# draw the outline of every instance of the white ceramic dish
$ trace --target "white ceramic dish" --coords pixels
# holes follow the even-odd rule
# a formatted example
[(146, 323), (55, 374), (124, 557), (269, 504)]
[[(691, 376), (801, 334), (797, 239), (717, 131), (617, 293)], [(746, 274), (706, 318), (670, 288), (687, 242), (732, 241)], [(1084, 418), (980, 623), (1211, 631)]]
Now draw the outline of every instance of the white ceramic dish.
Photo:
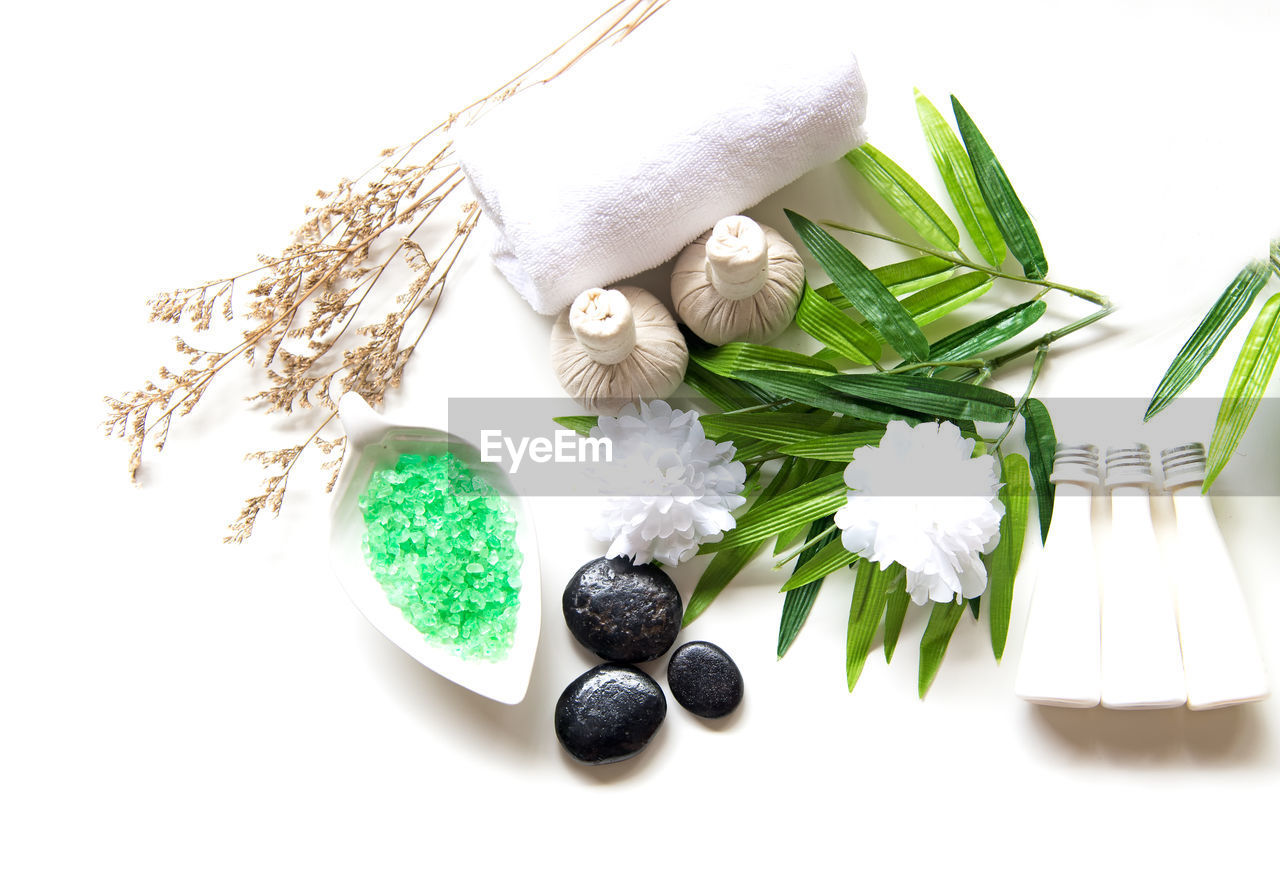
[[(332, 567), (342, 587), (363, 615), (390, 640), (424, 666), (454, 682), (493, 700), (508, 704), (520, 703), (527, 691), (540, 631), (541, 609), (540, 574), (535, 528), (520, 496), (506, 474), (496, 464), (480, 462), (477, 447), (450, 435), (443, 425), (408, 424), (379, 414), (356, 394), (346, 394), (339, 403), (339, 416), (347, 438), (346, 457), (333, 493), (329, 550)], [(374, 471), (394, 467), (399, 454), (438, 455), (449, 451), (504, 495), (516, 518), (516, 543), (523, 557), (520, 598), (513, 647), (500, 661), (464, 660), (445, 648), (430, 643), (389, 601), (365, 561), (362, 548), (364, 521), (357, 502)]]

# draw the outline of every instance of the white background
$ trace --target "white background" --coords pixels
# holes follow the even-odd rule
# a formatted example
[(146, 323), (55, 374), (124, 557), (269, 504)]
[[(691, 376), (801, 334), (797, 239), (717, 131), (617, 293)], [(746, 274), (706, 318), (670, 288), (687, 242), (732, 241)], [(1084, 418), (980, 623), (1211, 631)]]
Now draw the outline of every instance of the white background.
[[(983, 627), (964, 621), (928, 700), (915, 699), (915, 614), (892, 667), (875, 650), (853, 696), (842, 683), (847, 580), (832, 580), (791, 654), (775, 662), (778, 576), (761, 563), (690, 631), (725, 646), (743, 666), (749, 695), (735, 719), (713, 728), (675, 706), (650, 750), (630, 762), (591, 770), (567, 761), (552, 735), (551, 708), (562, 686), (592, 663), (559, 622), (559, 592), (574, 568), (597, 553), (580, 531), (584, 507), (542, 500), (544, 632), (529, 698), (514, 709), (483, 701), (421, 669), (368, 627), (332, 581), (324, 556), (325, 506), (317, 476), (299, 475), (283, 515), (240, 549), (221, 545), (222, 528), (259, 476), (238, 457), (294, 433), (236, 401), (243, 377), (185, 420), (135, 488), (125, 479), (125, 446), (100, 438), (101, 396), (136, 386), (166, 356), (168, 333), (146, 327), (143, 298), (159, 289), (237, 271), (283, 243), (309, 196), (504, 80), (592, 16), (604, 0), (544, 3), (122, 3), (29, 5), (6, 12), (2, 77), (4, 208), (7, 527), (0, 621), (0, 886), (15, 890), (326, 889), (576, 887), (661, 890), (699, 880), (751, 888), (809, 881), (827, 888), (1203, 887), (1265, 882), (1280, 799), (1280, 701), (1212, 714), (1034, 710), (1012, 696), (1028, 587), (1020, 586), (1008, 656), (996, 666)], [(1052, 396), (1148, 395), (1185, 334), (1242, 263), (1278, 235), (1280, 123), (1275, 98), (1280, 27), (1274, 2), (1025, 4), (834, 4), (813, 26), (846, 28), (870, 86), (870, 137), (936, 188), (910, 96), (917, 85), (941, 104), (954, 91), (984, 128), (1037, 221), (1056, 278), (1111, 294), (1124, 308), (1109, 327), (1051, 358), (1042, 383)], [(431, 326), (394, 407), (445, 394), (556, 395), (545, 353), (550, 321), (530, 313), (476, 252)], [(1217, 500), (1270, 667), (1280, 669), (1278, 498)], [(776, 224), (782, 205), (877, 225), (878, 211), (843, 170), (820, 171), (765, 203), (759, 214)], [(1193, 390), (1220, 394), (1231, 362), (1219, 360)], [(1278, 432), (1253, 430), (1245, 448), (1274, 444)], [(1025, 582), (1034, 575), (1036, 538), (1029, 534)], [(676, 574), (686, 594), (701, 565)], [(997, 383), (1019, 389), (1025, 366)], [(859, 244), (873, 262), (893, 253)]]

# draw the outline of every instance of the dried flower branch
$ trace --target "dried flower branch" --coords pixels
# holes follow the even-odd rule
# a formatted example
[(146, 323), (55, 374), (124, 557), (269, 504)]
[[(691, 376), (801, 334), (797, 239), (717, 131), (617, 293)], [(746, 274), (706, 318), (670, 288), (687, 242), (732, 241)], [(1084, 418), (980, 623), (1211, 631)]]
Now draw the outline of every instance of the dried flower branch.
[[(107, 401), (106, 434), (123, 438), (131, 447), (127, 470), (136, 479), (146, 444), (162, 451), (174, 418), (190, 414), (222, 371), (240, 359), (264, 376), (265, 386), (245, 399), (269, 412), (302, 413), (318, 422), (308, 437), (292, 447), (248, 454), (268, 470), (260, 492), (245, 501), (225, 540), (239, 543), (249, 537), (263, 509), (279, 514), (290, 474), (303, 454), (313, 446), (324, 455), (331, 489), (345, 450), (344, 438), (328, 440), (320, 435), (335, 419), (337, 398), (352, 390), (376, 406), (399, 382), (443, 295), (448, 276), (480, 218), (478, 206), (454, 193), (464, 179), (453, 153), (452, 129), (528, 87), (553, 80), (598, 47), (622, 40), (668, 0), (620, 0), (542, 59), (493, 92), (450, 115), (407, 146), (382, 150), (380, 161), (356, 179), (344, 179), (331, 191), (320, 191), (289, 245), (277, 255), (260, 255), (258, 266), (237, 275), (159, 294), (149, 301), (151, 320), (202, 334), (239, 319), (243, 327), (239, 342), (224, 348), (194, 346), (181, 336), (175, 337), (176, 370), (164, 365), (139, 388)], [(444, 206), (457, 208), (456, 222), (424, 245), (417, 233)], [(396, 265), (412, 274), (408, 286), (391, 296), (378, 286)], [(258, 276), (242, 298), (236, 290)]]

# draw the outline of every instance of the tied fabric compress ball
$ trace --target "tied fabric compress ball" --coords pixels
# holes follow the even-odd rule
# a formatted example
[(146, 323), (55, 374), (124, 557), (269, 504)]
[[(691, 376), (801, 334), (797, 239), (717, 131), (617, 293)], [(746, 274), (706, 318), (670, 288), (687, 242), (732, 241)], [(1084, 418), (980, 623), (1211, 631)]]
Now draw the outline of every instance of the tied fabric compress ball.
[(732, 341), (769, 342), (783, 332), (795, 316), (805, 281), (805, 267), (795, 248), (776, 230), (742, 215), (724, 218), (684, 250), (677, 259), (671, 277), (671, 292), (676, 313), (688, 327), (706, 342), (719, 346)]
[(566, 392), (589, 411), (615, 413), (633, 401), (669, 397), (682, 383), (688, 360), (688, 349), (673, 317), (655, 296), (639, 287), (625, 286), (615, 289), (592, 288), (582, 293), (554, 324), (551, 340), (551, 358), (558, 380)]

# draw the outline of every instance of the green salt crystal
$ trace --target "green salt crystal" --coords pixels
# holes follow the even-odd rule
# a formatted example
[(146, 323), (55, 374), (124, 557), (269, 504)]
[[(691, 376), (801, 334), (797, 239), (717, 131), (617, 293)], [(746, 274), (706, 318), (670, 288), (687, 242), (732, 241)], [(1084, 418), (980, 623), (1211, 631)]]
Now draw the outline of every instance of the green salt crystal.
[(358, 502), (366, 522), (362, 546), (368, 564), (390, 601), (432, 643), (447, 647), (462, 658), (498, 660), (510, 650), (514, 635), (520, 586), (519, 571), (523, 559), (515, 542), (515, 516), (499, 493), (451, 453), (432, 456), (399, 455), (395, 468), (375, 472)]

